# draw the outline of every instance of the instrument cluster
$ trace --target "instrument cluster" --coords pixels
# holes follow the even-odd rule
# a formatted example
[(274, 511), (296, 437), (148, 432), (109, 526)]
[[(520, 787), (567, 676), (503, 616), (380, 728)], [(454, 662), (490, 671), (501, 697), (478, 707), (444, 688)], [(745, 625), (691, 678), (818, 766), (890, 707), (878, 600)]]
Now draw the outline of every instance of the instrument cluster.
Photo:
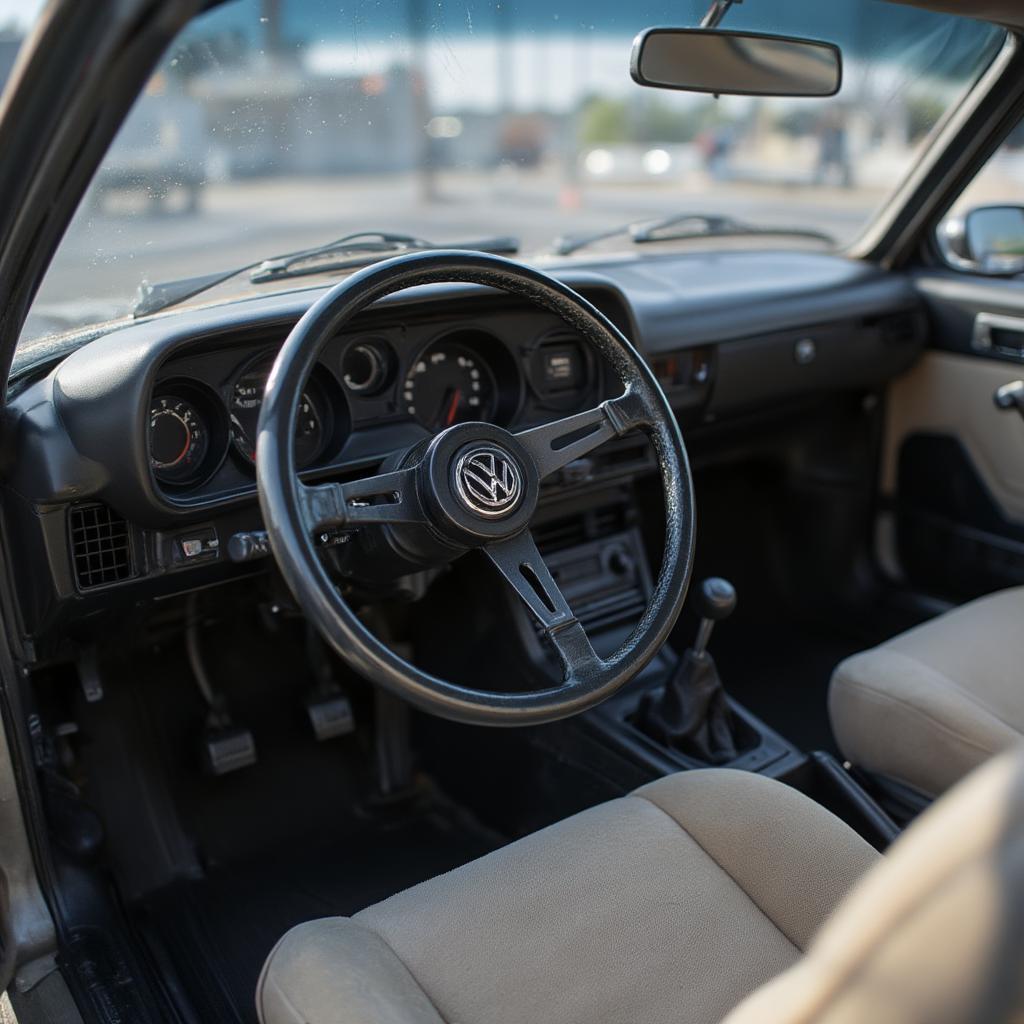
[[(537, 324), (533, 316), (527, 343), (519, 344), (485, 327), (454, 325), (442, 330), (412, 331), (402, 328), (338, 338), (326, 346), (302, 394), (295, 429), (296, 465), (305, 472), (340, 467), (350, 460), (353, 434), (392, 424), (397, 448), (465, 421), (483, 421), (505, 426), (544, 421), (593, 399), (599, 375), (589, 348), (570, 329)], [(169, 365), (153, 390), (148, 419), (148, 448), (152, 475), (162, 491), (187, 500), (192, 494), (229, 492), (253, 485), (258, 420), (276, 350), (265, 343), (248, 347), (241, 358), (237, 346)]]

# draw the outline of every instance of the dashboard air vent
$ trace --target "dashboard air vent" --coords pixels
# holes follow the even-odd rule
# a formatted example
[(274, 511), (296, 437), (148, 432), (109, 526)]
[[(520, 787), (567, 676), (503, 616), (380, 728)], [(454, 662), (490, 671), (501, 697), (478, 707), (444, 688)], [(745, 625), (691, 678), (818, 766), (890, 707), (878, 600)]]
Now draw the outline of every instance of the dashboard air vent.
[(69, 513), (69, 530), (72, 558), (77, 586), (83, 591), (128, 580), (135, 575), (135, 569), (129, 524), (107, 506), (98, 502), (73, 505)]

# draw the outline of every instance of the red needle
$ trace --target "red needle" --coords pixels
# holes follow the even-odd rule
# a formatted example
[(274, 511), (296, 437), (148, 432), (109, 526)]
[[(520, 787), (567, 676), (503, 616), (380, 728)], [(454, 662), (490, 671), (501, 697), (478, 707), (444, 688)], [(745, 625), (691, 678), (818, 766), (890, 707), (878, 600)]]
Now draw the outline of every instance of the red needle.
[(461, 390), (456, 388), (449, 406), (445, 420), (445, 425), (449, 426), (453, 425), (457, 411), (458, 404), (461, 396)]

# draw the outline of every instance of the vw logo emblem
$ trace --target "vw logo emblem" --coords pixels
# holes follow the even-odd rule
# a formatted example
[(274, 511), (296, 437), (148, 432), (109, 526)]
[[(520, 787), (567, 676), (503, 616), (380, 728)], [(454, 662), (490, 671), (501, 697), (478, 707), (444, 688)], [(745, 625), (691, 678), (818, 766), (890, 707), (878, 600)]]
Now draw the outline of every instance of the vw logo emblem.
[(472, 512), (480, 516), (494, 518), (508, 514), (519, 505), (523, 491), (523, 482), (521, 470), (512, 457), (498, 447), (488, 446), (473, 448), (464, 453), (457, 461), (454, 476), (455, 490), (462, 503)]

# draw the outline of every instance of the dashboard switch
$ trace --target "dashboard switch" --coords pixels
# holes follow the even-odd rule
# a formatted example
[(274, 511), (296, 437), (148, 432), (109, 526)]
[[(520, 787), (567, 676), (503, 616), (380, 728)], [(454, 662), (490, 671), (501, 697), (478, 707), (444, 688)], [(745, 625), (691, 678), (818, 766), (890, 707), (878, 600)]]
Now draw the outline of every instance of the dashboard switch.
[(177, 536), (174, 548), (174, 560), (180, 564), (203, 562), (216, 559), (219, 554), (219, 539), (215, 527), (198, 528), (194, 533)]

